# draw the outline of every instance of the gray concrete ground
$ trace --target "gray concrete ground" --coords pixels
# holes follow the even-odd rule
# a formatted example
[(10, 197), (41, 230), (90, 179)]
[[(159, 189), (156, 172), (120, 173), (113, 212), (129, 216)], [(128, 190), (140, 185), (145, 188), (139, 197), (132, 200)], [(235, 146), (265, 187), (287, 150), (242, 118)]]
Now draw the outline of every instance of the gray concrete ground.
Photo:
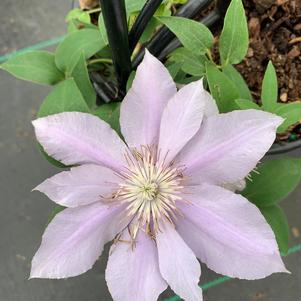
[[(91, 271), (81, 276), (66, 280), (27, 280), (29, 274), (31, 258), (38, 246), (48, 217), (54, 204), (41, 194), (30, 192), (32, 188), (57, 171), (44, 160), (37, 149), (30, 122), (33, 118), (39, 105), (50, 89), (17, 80), (1, 71), (0, 78), (0, 190), (1, 195), (0, 204), (0, 301), (105, 301), (111, 299), (105, 284), (104, 271), (107, 256), (102, 257)], [(49, 1), (1, 0), (0, 7), (0, 16), (2, 25), (0, 29), (0, 54), (50, 38), (64, 34), (64, 16), (70, 6), (70, 1), (55, 0)], [(204, 293), (204, 301), (228, 301), (237, 300), (258, 301), (301, 301), (301, 252), (289, 256), (284, 260), (293, 275), (274, 275), (264, 280), (254, 281), (246, 281), (232, 280), (223, 284), (210, 289)], [(287, 200), (282, 203), (289, 218), (290, 227), (295, 229), (290, 242), (291, 247), (301, 242), (297, 229), (301, 229), (301, 185)], [(219, 276), (203, 267), (202, 284)], [(292, 153), (293, 156), (301, 156), (301, 149)], [(172, 295), (168, 292), (164, 296)]]
[(0, 55), (21, 48), (28, 46), (41, 41), (63, 35), (65, 32), (65, 16), (72, 4), (72, 0), (53, 0), (49, 1), (45, 0), (17, 0), (13, 1), (9, 0), (0, 0), (0, 7), (1, 24), (0, 29)]

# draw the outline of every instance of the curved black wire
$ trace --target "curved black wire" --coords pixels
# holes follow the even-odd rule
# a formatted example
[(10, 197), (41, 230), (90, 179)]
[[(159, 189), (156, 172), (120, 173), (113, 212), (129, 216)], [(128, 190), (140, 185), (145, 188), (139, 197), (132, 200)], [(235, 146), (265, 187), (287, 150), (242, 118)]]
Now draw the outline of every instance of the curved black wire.
[(148, 0), (145, 4), (137, 18), (134, 23), (130, 31), (129, 36), (129, 44), (130, 52), (132, 53), (139, 40), (145, 29), (150, 20), (151, 19), (158, 8), (163, 1), (164, 0)]
[[(118, 94), (118, 88), (111, 83), (101, 75), (94, 71), (90, 73), (90, 79), (92, 80), (96, 93), (102, 101), (103, 102), (107, 103), (109, 102), (116, 101)], [(122, 97), (126, 96), (123, 93)]]
[[(164, 27), (158, 31), (151, 40), (145, 47), (154, 55), (158, 57), (159, 55), (168, 45), (176, 36), (166, 27)], [(190, 0), (189, 2), (181, 7), (176, 14), (176, 16), (180, 16), (190, 18), (194, 18), (200, 11), (208, 6), (213, 0)], [(144, 49), (141, 49), (140, 51), (134, 59), (132, 65), (135, 70), (140, 63), (144, 55)]]

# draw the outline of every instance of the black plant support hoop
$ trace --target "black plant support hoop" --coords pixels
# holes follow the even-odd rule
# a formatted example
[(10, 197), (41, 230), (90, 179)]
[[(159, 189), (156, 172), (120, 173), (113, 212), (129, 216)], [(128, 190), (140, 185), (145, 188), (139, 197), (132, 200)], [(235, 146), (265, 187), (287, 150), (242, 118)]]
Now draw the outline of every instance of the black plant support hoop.
[[(151, 40), (145, 47), (154, 55), (161, 58), (160, 54), (169, 44), (175, 37), (175, 36), (168, 28), (164, 27), (157, 32)], [(209, 4), (213, 2), (213, 0), (190, 0), (187, 4), (183, 5), (177, 12), (176, 16), (179, 16), (189, 18), (193, 18), (202, 10), (206, 8)], [(133, 62), (133, 68), (135, 68), (139, 65), (143, 58), (144, 54), (144, 49), (142, 49), (135, 58)]]
[(118, 90), (117, 97), (122, 97), (126, 88), (127, 81), (132, 70), (131, 63), (129, 47), (128, 33), (127, 18), (126, 13), (125, 4), (124, 0), (100, 0), (100, 3), (110, 46), (118, 85)]
[(267, 155), (274, 155), (286, 153), (297, 149), (300, 148), (301, 148), (301, 140), (296, 141), (279, 144), (280, 143), (274, 143), (272, 147), (268, 152)]
[(146, 27), (156, 11), (160, 5), (163, 1), (164, 0), (148, 0), (142, 9), (131, 29), (130, 33), (129, 34), (129, 42), (130, 52), (132, 53), (140, 38)]

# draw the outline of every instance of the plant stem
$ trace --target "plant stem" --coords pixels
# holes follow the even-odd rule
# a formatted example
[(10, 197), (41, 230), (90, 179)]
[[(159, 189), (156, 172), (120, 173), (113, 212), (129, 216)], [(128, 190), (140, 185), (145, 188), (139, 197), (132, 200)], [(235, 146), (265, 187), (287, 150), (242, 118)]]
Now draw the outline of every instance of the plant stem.
[(100, 12), (101, 10), (101, 8), (94, 8), (96, 9), (88, 10), (87, 13), (90, 14), (97, 12)]
[[(158, 31), (147, 45), (146, 47), (153, 55), (158, 56), (164, 48), (166, 48), (171, 41), (176, 37), (168, 28), (164, 27)], [(187, 4), (183, 5), (178, 11), (176, 15), (189, 18), (194, 18), (197, 13), (201, 10), (208, 6), (213, 0), (190, 0)], [(133, 67), (136, 68), (141, 61), (144, 55), (144, 49), (142, 49), (135, 58), (133, 62)]]
[(98, 63), (106, 63), (111, 64), (113, 63), (112, 59), (104, 58), (99, 58), (97, 59), (93, 59), (89, 61), (88, 60), (88, 65), (90, 65)]
[(206, 53), (210, 61), (214, 63), (214, 62), (211, 51), (209, 50), (211, 49), (207, 49)]
[(118, 84), (118, 98), (122, 97), (126, 89), (126, 84), (131, 71), (131, 64), (129, 47), (128, 36), (128, 31), (125, 4), (124, 0), (100, 0), (100, 3), (104, 21), (112, 54), (113, 63), (115, 68), (116, 76)]
[(129, 34), (129, 42), (130, 52), (132, 53), (134, 49), (145, 29), (150, 20), (160, 5), (163, 1), (164, 0), (148, 0), (145, 4), (137, 18), (134, 23)]

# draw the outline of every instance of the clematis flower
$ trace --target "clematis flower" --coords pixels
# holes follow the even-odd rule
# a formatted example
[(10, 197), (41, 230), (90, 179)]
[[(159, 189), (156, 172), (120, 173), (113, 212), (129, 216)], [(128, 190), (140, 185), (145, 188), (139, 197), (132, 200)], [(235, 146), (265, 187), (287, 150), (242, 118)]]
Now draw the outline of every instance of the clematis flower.
[(219, 115), (215, 102), (203, 88), (202, 81), (190, 83), (178, 91), (166, 68), (147, 51), (138, 69), (132, 86), (121, 105), (120, 120), (124, 142), (105, 122), (90, 114), (75, 112), (67, 112), (37, 119), (33, 122), (37, 138), (48, 154), (67, 165), (78, 165), (48, 179), (36, 188), (58, 204), (68, 207), (55, 217), (45, 231), (41, 245), (32, 262), (31, 278), (64, 278), (78, 275), (90, 269), (101, 254), (105, 244), (113, 239), (106, 271), (106, 280), (113, 299), (119, 301), (154, 301), (169, 285), (174, 292), (187, 301), (202, 301), (202, 291), (198, 284), (202, 272), (197, 258), (218, 273), (243, 279), (259, 279), (276, 272), (287, 272), (281, 258), (273, 232), (257, 208), (246, 199), (226, 188), (242, 182), (268, 150), (275, 139), (276, 128), (282, 123), (282, 119), (272, 114), (255, 110), (235, 111)]

